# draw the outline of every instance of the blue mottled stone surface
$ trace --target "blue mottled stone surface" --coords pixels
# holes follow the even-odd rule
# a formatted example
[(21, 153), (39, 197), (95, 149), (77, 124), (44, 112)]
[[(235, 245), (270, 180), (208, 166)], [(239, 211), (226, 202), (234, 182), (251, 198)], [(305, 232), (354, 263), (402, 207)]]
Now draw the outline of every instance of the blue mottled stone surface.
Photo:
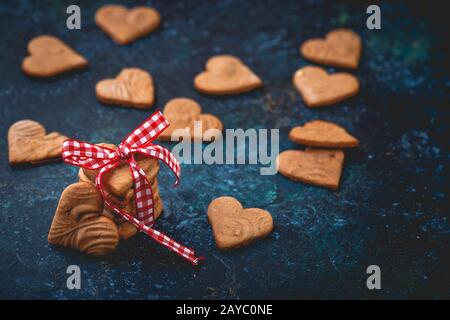
[[(82, 31), (70, 31), (65, 28), (66, 8), (70, 1), (2, 1), (0, 5), (0, 173), (0, 298), (104, 299), (244, 298), (449, 298), (449, 111), (448, 41), (441, 26), (415, 8), (397, 2), (382, 4), (382, 31), (370, 31), (365, 28), (366, 5), (339, 4), (335, 1), (206, 1), (199, 2), (147, 1), (161, 12), (163, 23), (155, 33), (128, 46), (116, 46), (93, 22), (94, 12), (104, 1), (81, 1)], [(46, 238), (59, 197), (64, 188), (77, 179), (77, 169), (61, 163), (22, 169), (12, 169), (7, 162), (7, 130), (13, 122), (27, 117), (39, 121), (50, 131), (59, 131), (71, 137), (93, 142), (107, 141), (117, 143), (155, 109), (162, 108), (169, 99), (181, 96), (195, 98), (205, 111), (220, 116), (226, 128), (280, 128), (280, 150), (298, 148), (286, 138), (291, 127), (316, 118), (337, 122), (361, 140), (361, 148), (347, 151), (340, 190), (336, 192), (290, 181), (281, 176), (259, 176), (259, 166), (228, 165), (224, 166), (184, 165), (181, 186), (173, 188), (169, 170), (162, 169), (158, 178), (166, 212), (156, 226), (176, 239), (194, 248), (207, 258), (201, 266), (194, 267), (142, 235), (122, 243), (112, 256), (97, 258), (50, 246)], [(336, 27), (349, 27), (358, 32), (364, 41), (360, 67), (353, 73), (360, 79), (361, 91), (356, 97), (331, 107), (313, 110), (306, 107), (291, 84), (292, 73), (309, 63), (299, 56), (299, 45), (306, 39), (319, 36)], [(267, 239), (243, 248), (223, 253), (216, 250), (205, 210), (211, 200), (220, 195), (234, 195), (245, 205), (263, 208), (272, 212), (276, 228)], [(219, 53), (235, 54), (245, 61), (265, 82), (264, 89), (237, 96), (221, 98), (202, 95), (193, 90), (193, 79), (210, 56)], [(58, 36), (86, 57), (90, 63), (89, 69), (50, 80), (38, 80), (25, 77), (20, 68), (28, 40), (43, 33)], [(136, 66), (149, 70), (155, 79), (157, 102), (152, 110), (144, 111), (104, 106), (95, 99), (94, 88), (98, 80), (114, 76), (124, 67)], [(366, 267), (372, 264), (380, 265), (382, 272), (382, 291), (366, 290)], [(73, 263), (82, 269), (82, 290), (66, 289), (66, 267)]]

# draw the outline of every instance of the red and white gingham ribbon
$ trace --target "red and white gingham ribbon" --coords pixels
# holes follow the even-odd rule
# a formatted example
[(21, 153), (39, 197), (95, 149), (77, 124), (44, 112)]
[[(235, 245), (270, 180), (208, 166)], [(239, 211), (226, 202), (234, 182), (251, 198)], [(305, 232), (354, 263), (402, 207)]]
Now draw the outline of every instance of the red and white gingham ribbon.
[[(145, 233), (158, 242), (188, 260), (196, 266), (201, 258), (196, 256), (193, 250), (182, 245), (158, 231), (152, 228), (154, 224), (154, 204), (151, 186), (144, 172), (134, 158), (134, 154), (139, 153), (161, 160), (172, 170), (176, 177), (175, 185), (179, 183), (180, 165), (172, 153), (162, 146), (151, 143), (170, 125), (161, 112), (157, 111), (132, 132), (126, 139), (119, 144), (117, 150), (74, 140), (67, 140), (63, 143), (62, 158), (67, 163), (91, 170), (100, 169), (95, 182), (105, 202), (110, 208), (123, 217), (141, 231)], [(125, 161), (128, 163), (133, 177), (137, 218), (124, 211), (109, 201), (102, 184), (102, 178), (105, 173), (117, 167)]]

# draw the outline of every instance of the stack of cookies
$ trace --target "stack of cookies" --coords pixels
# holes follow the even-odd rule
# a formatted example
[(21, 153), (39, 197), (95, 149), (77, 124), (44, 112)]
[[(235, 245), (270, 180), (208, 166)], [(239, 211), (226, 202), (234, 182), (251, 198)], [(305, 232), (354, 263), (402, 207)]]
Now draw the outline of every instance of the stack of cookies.
[[(133, 186), (133, 180), (128, 163), (122, 163), (120, 166), (106, 173), (103, 177), (102, 181), (104, 185), (107, 196), (107, 200), (123, 210), (135, 217), (135, 196)], [(159, 164), (157, 159), (145, 156), (141, 154), (137, 154), (135, 158), (141, 168), (146, 174), (147, 179), (150, 183), (153, 195), (154, 203), (154, 212), (155, 218), (158, 218), (162, 211), (163, 207), (158, 188), (157, 176), (159, 169)], [(121, 232), (121, 238), (126, 239), (135, 234), (137, 229), (116, 214), (107, 206), (105, 206), (104, 214), (113, 218), (121, 226), (125, 224), (123, 232)], [(95, 185), (95, 178), (99, 170), (88, 170), (80, 167), (79, 172), (80, 181), (91, 183)], [(116, 149), (116, 145), (101, 143), (100, 145), (112, 149)], [(124, 231), (133, 231), (132, 234)], [(123, 231), (120, 227), (118, 231)]]
[[(95, 177), (99, 170), (89, 170), (82, 168), (79, 171), (79, 182), (67, 187), (62, 194), (50, 229), (48, 239), (50, 243), (66, 246), (85, 252), (93, 254), (106, 254), (115, 249), (120, 239), (126, 240), (135, 235), (137, 231), (136, 227), (112, 211), (112, 209), (105, 205), (100, 193), (95, 186)], [(106, 192), (107, 200), (133, 216), (136, 216), (135, 199), (132, 176), (128, 164), (124, 163), (103, 175), (102, 183)], [(146, 157), (142, 155), (136, 155), (135, 159), (144, 172), (151, 185), (154, 202), (154, 214), (156, 220), (161, 214), (164, 207), (159, 193), (157, 177), (159, 169), (159, 162), (154, 158)], [(98, 228), (99, 233), (104, 233), (109, 236), (95, 236), (94, 232), (87, 232), (93, 228)], [(115, 150), (115, 145), (103, 143), (99, 145)], [(86, 216), (91, 217), (90, 223), (80, 223)], [(104, 241), (99, 242), (99, 238), (105, 238)], [(110, 239), (106, 246), (105, 239)], [(96, 206), (91, 206), (93, 201)]]

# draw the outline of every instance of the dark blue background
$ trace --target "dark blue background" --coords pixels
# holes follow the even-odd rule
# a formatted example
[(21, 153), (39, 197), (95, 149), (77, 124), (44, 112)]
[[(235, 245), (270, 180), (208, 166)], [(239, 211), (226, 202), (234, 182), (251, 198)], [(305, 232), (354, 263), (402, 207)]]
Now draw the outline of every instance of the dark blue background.
[[(179, 298), (449, 298), (449, 154), (449, 84), (445, 24), (433, 15), (432, 5), (410, 6), (398, 2), (382, 3), (382, 30), (369, 31), (365, 26), (367, 4), (339, 3), (335, 1), (146, 1), (161, 13), (163, 21), (157, 32), (128, 46), (117, 46), (93, 22), (94, 11), (106, 1), (81, 2), (82, 30), (70, 31), (65, 28), (66, 8), (72, 1), (2, 1), (0, 5), (0, 171), (0, 298), (174, 299)], [(165, 205), (165, 213), (157, 227), (181, 242), (193, 247), (207, 258), (201, 266), (195, 268), (142, 235), (121, 244), (111, 256), (96, 258), (48, 245), (47, 234), (60, 194), (67, 185), (77, 180), (77, 169), (63, 163), (13, 170), (7, 160), (7, 129), (14, 122), (27, 117), (39, 121), (50, 131), (59, 131), (71, 137), (92, 142), (118, 142), (147, 116), (172, 98), (181, 96), (195, 98), (205, 110), (220, 117), (226, 128), (280, 128), (280, 150), (298, 148), (286, 138), (291, 127), (316, 118), (333, 121), (345, 127), (362, 141), (358, 149), (345, 151), (346, 158), (339, 192), (334, 192), (288, 180), (281, 176), (259, 176), (259, 166), (229, 165), (224, 166), (184, 165), (181, 186), (172, 189), (173, 178), (165, 168), (160, 173), (160, 189)], [(356, 97), (334, 106), (320, 109), (307, 109), (291, 83), (292, 73), (309, 63), (300, 57), (299, 45), (308, 38), (322, 36), (335, 27), (349, 27), (359, 33), (364, 41), (360, 67), (353, 72), (361, 82), (361, 91)], [(275, 229), (268, 238), (244, 248), (222, 253), (216, 249), (206, 217), (206, 208), (211, 200), (222, 195), (236, 196), (244, 205), (270, 210), (275, 222)], [(194, 90), (192, 82), (210, 56), (227, 52), (239, 57), (264, 79), (264, 89), (237, 96), (219, 98), (202, 95)], [(50, 34), (60, 37), (89, 60), (89, 69), (50, 80), (37, 80), (26, 77), (19, 69), (29, 40), (40, 34)], [(114, 76), (124, 67), (135, 66), (149, 70), (155, 79), (157, 102), (151, 111), (107, 107), (95, 100), (94, 89), (97, 80)], [(382, 291), (369, 291), (366, 287), (366, 267), (372, 264), (380, 265), (382, 273)], [(70, 291), (66, 287), (66, 267), (71, 264), (80, 265), (82, 272), (82, 289)]]

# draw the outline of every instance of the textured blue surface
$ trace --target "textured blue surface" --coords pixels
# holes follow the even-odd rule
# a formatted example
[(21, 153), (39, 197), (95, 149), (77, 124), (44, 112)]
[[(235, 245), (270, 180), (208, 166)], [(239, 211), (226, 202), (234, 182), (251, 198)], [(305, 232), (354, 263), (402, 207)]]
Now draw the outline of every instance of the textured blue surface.
[[(117, 46), (97, 28), (93, 21), (94, 12), (103, 2), (82, 2), (82, 31), (70, 31), (65, 28), (65, 10), (70, 1), (2, 1), (0, 5), (0, 173), (0, 298), (123, 298), (127, 299), (214, 298), (379, 298), (450, 297), (449, 254), (449, 90), (448, 53), (442, 28), (401, 3), (382, 4), (382, 31), (370, 31), (365, 28), (365, 7), (318, 1), (228, 1), (181, 2), (159, 1), (145, 2), (160, 10), (163, 22), (157, 32), (128, 46)], [(205, 111), (220, 116), (226, 128), (280, 128), (280, 150), (296, 148), (286, 137), (291, 127), (316, 118), (333, 121), (343, 126), (360, 139), (361, 147), (347, 152), (340, 190), (334, 192), (290, 181), (280, 176), (259, 176), (259, 166), (214, 166), (184, 165), (181, 186), (171, 189), (173, 178), (165, 168), (160, 173), (160, 188), (166, 213), (158, 222), (158, 228), (207, 257), (201, 266), (193, 267), (142, 235), (124, 243), (109, 257), (95, 258), (47, 245), (47, 233), (62, 190), (77, 179), (77, 169), (61, 163), (22, 169), (12, 169), (7, 162), (7, 129), (16, 120), (31, 118), (43, 123), (49, 131), (58, 131), (75, 138), (92, 142), (107, 141), (117, 143), (156, 108), (162, 108), (169, 99), (181, 96), (195, 98)], [(352, 28), (363, 37), (363, 52), (360, 66), (354, 73), (360, 80), (362, 92), (356, 97), (334, 106), (317, 110), (307, 109), (291, 84), (291, 76), (298, 68), (310, 64), (299, 56), (299, 45), (305, 40), (341, 26)], [(274, 217), (275, 229), (268, 238), (244, 248), (223, 253), (215, 249), (205, 210), (211, 200), (220, 195), (235, 195), (244, 205), (268, 209)], [(223, 98), (204, 96), (193, 90), (192, 81), (210, 55), (229, 52), (243, 59), (265, 82), (264, 89), (241, 95)], [(31, 37), (46, 33), (58, 36), (86, 57), (90, 63), (89, 69), (50, 80), (28, 79), (19, 69)], [(107, 107), (96, 101), (94, 84), (101, 79), (114, 76), (124, 67), (141, 67), (150, 71), (155, 80), (157, 101), (154, 109), (146, 111)], [(380, 265), (382, 272), (382, 290), (374, 292), (366, 289), (366, 267), (372, 264)], [(70, 291), (66, 287), (66, 267), (71, 264), (80, 265), (82, 272), (82, 289)]]

